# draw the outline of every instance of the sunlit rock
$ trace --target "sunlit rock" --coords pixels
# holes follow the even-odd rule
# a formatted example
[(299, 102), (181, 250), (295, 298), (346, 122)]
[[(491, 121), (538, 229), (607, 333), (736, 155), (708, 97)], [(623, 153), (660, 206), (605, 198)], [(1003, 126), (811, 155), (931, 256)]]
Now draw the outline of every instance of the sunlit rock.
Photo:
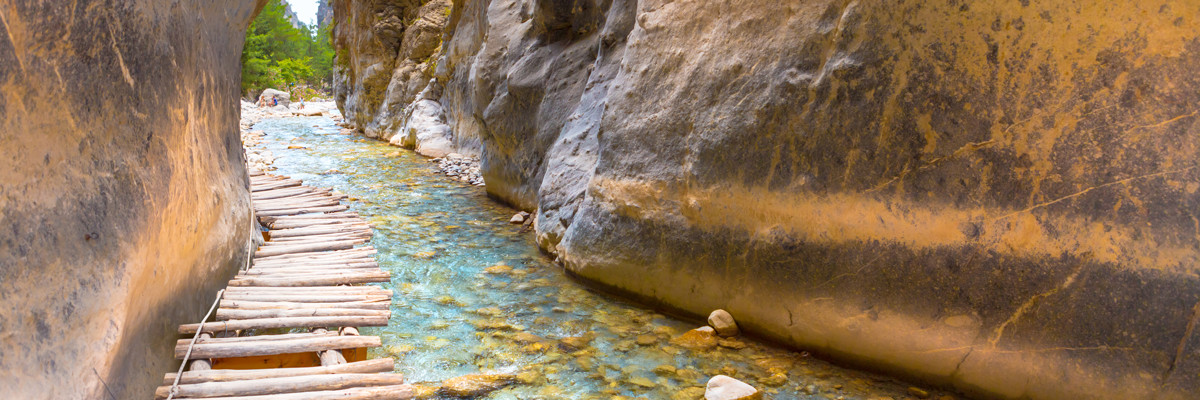
[(716, 375), (709, 380), (706, 386), (704, 396), (705, 400), (750, 400), (762, 398), (762, 393), (753, 387), (745, 383), (725, 375)]

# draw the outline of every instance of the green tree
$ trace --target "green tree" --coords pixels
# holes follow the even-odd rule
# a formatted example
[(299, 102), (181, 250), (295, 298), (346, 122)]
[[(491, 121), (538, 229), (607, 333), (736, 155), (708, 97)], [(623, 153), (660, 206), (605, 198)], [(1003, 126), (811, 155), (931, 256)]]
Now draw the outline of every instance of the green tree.
[(242, 55), (242, 91), (249, 94), (271, 87), (283, 90), (288, 90), (300, 85), (323, 87), (329, 84), (334, 53), (327, 28), (315, 33), (308, 25), (293, 26), (286, 13), (287, 7), (282, 0), (271, 0), (249, 26)]

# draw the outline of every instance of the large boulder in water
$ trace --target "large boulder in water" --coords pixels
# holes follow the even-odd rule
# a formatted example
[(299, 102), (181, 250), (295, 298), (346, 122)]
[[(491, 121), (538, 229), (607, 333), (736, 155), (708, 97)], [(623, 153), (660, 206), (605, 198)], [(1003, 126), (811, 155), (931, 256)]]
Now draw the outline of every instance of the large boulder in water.
[(179, 324), (196, 322), (207, 310), (216, 292), (247, 258), (246, 247), (251, 237), (250, 205), (238, 126), (240, 57), (245, 30), (262, 0), (113, 0), (68, 6), (64, 1), (0, 1), (0, 181), (0, 305), (0, 397), (28, 399), (150, 399), (164, 374), (180, 365), (172, 357)]
[(268, 88), (261, 93), (258, 99), (257, 104), (261, 106), (270, 106), (281, 105), (286, 107), (290, 105), (290, 93)]

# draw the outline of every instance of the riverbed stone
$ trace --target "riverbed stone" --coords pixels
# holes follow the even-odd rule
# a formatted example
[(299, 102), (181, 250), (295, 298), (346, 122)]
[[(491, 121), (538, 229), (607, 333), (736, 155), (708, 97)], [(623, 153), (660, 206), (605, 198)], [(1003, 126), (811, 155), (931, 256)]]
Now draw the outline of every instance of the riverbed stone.
[(658, 343), (659, 338), (655, 335), (651, 334), (642, 334), (644, 335), (639, 335), (634, 339), (638, 345), (645, 346), (649, 346)]
[(762, 398), (762, 393), (750, 385), (725, 375), (716, 375), (709, 380), (706, 386), (704, 396), (705, 400), (749, 400)]
[(470, 397), (474, 397), (481, 396), (504, 387), (515, 381), (516, 377), (510, 374), (471, 374), (448, 379), (442, 382), (440, 392), (449, 396)]
[(718, 345), (718, 339), (714, 329), (706, 326), (688, 331), (670, 341), (671, 344), (693, 350), (703, 351), (710, 350)]
[(730, 337), (738, 335), (739, 329), (733, 317), (726, 311), (722, 309), (718, 309), (711, 312), (707, 319), (708, 324), (715, 330), (718, 335), (725, 337)]

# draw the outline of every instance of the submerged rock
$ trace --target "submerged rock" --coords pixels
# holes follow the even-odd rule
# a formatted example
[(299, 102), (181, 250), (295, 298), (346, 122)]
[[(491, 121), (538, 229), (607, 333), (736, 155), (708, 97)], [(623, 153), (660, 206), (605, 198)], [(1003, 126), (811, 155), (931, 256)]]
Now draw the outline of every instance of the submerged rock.
[(706, 386), (704, 396), (705, 400), (750, 400), (763, 398), (761, 392), (750, 385), (728, 376), (722, 375), (716, 375), (710, 379)]
[(441, 393), (452, 396), (465, 397), (474, 397), (481, 396), (504, 387), (510, 384), (516, 380), (515, 375), (505, 374), (472, 374), (453, 378), (443, 381), (441, 389)]

